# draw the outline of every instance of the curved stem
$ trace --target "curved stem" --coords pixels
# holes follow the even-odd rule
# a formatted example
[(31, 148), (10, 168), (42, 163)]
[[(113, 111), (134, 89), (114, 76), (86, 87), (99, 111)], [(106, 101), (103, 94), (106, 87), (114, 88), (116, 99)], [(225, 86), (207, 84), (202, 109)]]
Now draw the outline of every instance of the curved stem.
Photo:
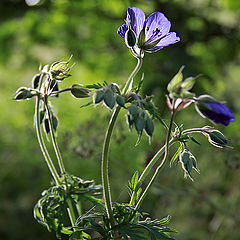
[(38, 95), (36, 99), (35, 111), (36, 129), (37, 136), (40, 147), (43, 155), (45, 159), (49, 169), (57, 185), (59, 185), (60, 181), (59, 176), (56, 170), (48, 152), (44, 142), (41, 130), (40, 121), (40, 96)]
[(169, 125), (169, 127), (166, 139), (165, 148), (165, 153), (163, 158), (160, 164), (155, 171), (154, 174), (149, 183), (145, 189), (143, 193), (137, 203), (134, 210), (134, 213), (138, 210), (141, 204), (149, 190), (151, 186), (156, 178), (158, 174), (158, 173), (163, 166), (168, 156), (170, 140), (171, 132), (173, 123), (174, 115), (175, 115), (173, 111), (171, 117)]
[(133, 80), (136, 75), (141, 68), (142, 67), (143, 59), (144, 58), (137, 58), (137, 62), (138, 61), (136, 66), (132, 73), (130, 75), (122, 91), (123, 96), (124, 95), (130, 91), (131, 91), (133, 83)]
[(47, 98), (44, 98), (44, 101), (48, 116), (49, 124), (50, 133), (53, 147), (57, 158), (58, 160), (59, 167), (62, 174), (65, 173), (65, 168), (64, 166), (62, 157), (58, 146), (54, 132), (52, 119), (52, 115), (49, 107), (48, 104)]
[(102, 160), (101, 170), (102, 180), (104, 200), (106, 209), (111, 225), (114, 225), (114, 221), (112, 207), (111, 200), (110, 187), (108, 173), (108, 162), (109, 152), (110, 142), (114, 126), (117, 119), (117, 117), (120, 111), (121, 107), (118, 106), (114, 111), (110, 120), (108, 128), (106, 133), (103, 147)]
[[(113, 130), (119, 113), (122, 107), (118, 106), (117, 106), (114, 111), (111, 117), (106, 133), (103, 145), (102, 159), (101, 166), (101, 171), (103, 190), (103, 194), (105, 206), (108, 218), (109, 218), (111, 227), (112, 226), (114, 226), (114, 220), (112, 206), (110, 187), (109, 180), (108, 171), (109, 151), (110, 146), (110, 142), (112, 135)], [(140, 69), (143, 61), (142, 58), (138, 58), (138, 61), (136, 66), (132, 73), (130, 75), (122, 91), (123, 96), (124, 95), (128, 92), (131, 91), (132, 87), (133, 80), (136, 75)]]
[[(164, 152), (166, 148), (164, 144), (154, 156), (151, 160), (147, 165), (140, 176), (138, 180), (138, 181), (137, 185), (136, 190), (138, 190), (145, 178), (148, 174), (152, 168)], [(134, 205), (134, 203), (137, 191), (133, 191), (130, 202), (129, 203), (130, 205)], [(176, 142), (176, 139), (172, 138), (169, 142), (169, 147), (174, 143)]]

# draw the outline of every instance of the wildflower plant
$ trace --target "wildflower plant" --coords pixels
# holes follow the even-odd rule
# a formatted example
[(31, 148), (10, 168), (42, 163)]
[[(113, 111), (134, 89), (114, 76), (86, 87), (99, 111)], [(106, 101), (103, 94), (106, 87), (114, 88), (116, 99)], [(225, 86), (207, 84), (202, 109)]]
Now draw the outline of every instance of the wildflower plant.
[[(97, 83), (89, 85), (83, 85), (79, 83), (74, 84), (68, 88), (61, 89), (61, 82), (69, 78), (71, 69), (70, 60), (66, 61), (61, 60), (50, 65), (46, 65), (40, 68), (38, 73), (33, 77), (31, 88), (22, 87), (17, 90), (14, 99), (18, 101), (35, 98), (35, 124), (38, 141), (43, 155), (53, 179), (53, 185), (43, 192), (41, 197), (34, 207), (34, 216), (36, 220), (50, 231), (54, 231), (60, 240), (64, 235), (71, 239), (134, 239), (139, 240), (143, 239), (160, 240), (174, 239), (175, 230), (167, 226), (170, 220), (169, 216), (160, 220), (151, 218), (149, 214), (141, 212), (141, 205), (160, 171), (167, 162), (171, 165), (177, 161), (182, 168), (185, 176), (193, 180), (193, 170), (199, 173), (197, 165), (197, 160), (189, 148), (188, 141), (197, 142), (192, 135), (200, 133), (207, 137), (208, 142), (216, 147), (222, 148), (227, 147), (228, 142), (224, 135), (214, 127), (208, 126), (185, 129), (173, 120), (178, 112), (194, 104), (197, 111), (202, 117), (207, 118), (217, 124), (227, 125), (234, 120), (234, 115), (228, 107), (209, 95), (196, 96), (191, 90), (195, 83), (196, 77), (183, 78), (182, 66), (166, 87), (168, 92), (166, 101), (171, 115), (169, 121), (163, 121), (159, 112), (153, 101), (153, 96), (141, 96), (140, 91), (142, 85), (143, 77), (138, 85), (134, 81), (143, 63), (144, 53), (154, 53), (169, 45), (179, 42), (180, 39), (175, 32), (170, 32), (171, 23), (162, 12), (155, 12), (146, 18), (144, 13), (141, 9), (134, 7), (128, 7), (126, 23), (119, 27), (118, 34), (123, 38), (133, 57), (137, 59), (137, 64), (127, 80), (124, 86), (120, 86), (116, 83)], [(52, 98), (59, 97), (64, 92), (70, 92), (74, 98), (91, 98), (94, 105), (102, 103), (111, 111), (111, 117), (106, 132), (102, 150), (101, 173), (102, 180), (101, 184), (97, 184), (92, 180), (86, 180), (70, 174), (65, 168), (63, 159), (57, 143), (56, 134), (58, 127), (58, 119), (54, 112), (50, 103)], [(136, 131), (138, 135), (137, 145), (144, 133), (151, 139), (154, 133), (154, 125), (158, 120), (166, 131), (165, 143), (155, 154), (141, 173), (136, 170), (128, 184), (130, 197), (128, 203), (118, 203), (112, 201), (109, 174), (109, 153), (111, 139), (120, 111), (125, 111), (128, 126), (131, 131)], [(50, 138), (58, 163), (57, 167), (53, 162), (45, 143), (43, 132)], [(173, 144), (178, 144), (178, 149), (169, 161), (169, 150)], [(83, 200), (89, 203), (87, 207), (83, 207)], [(146, 188), (142, 188), (144, 180)]]

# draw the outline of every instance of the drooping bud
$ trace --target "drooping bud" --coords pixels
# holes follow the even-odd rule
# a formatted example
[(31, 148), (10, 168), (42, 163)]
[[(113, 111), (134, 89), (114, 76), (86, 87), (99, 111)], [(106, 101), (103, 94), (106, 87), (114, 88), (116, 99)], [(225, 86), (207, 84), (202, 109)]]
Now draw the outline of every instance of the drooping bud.
[(192, 169), (196, 170), (199, 174), (199, 171), (197, 167), (197, 163), (196, 159), (189, 150), (185, 149), (180, 153), (179, 158), (179, 160), (182, 165), (182, 169), (183, 169), (185, 173), (185, 177), (189, 177), (192, 181), (193, 180), (191, 175)]
[(89, 93), (90, 91), (88, 89), (80, 87), (82, 86), (78, 84), (73, 84), (71, 89), (71, 93), (74, 97), (79, 98), (85, 98), (90, 96)]
[(235, 119), (234, 115), (230, 109), (225, 105), (219, 102), (211, 96), (209, 95), (202, 95), (194, 99), (195, 101), (195, 107), (197, 111), (202, 117), (206, 118), (206, 117), (218, 124), (222, 124), (226, 126), (232, 121), (235, 121)]
[(209, 143), (210, 143), (214, 146), (217, 147), (222, 148), (226, 147), (228, 142), (226, 138), (223, 133), (220, 132), (220, 131), (207, 126), (203, 128), (203, 134), (207, 136)]
[(22, 100), (29, 99), (36, 95), (37, 94), (30, 89), (23, 87), (22, 87), (20, 88), (16, 91), (15, 97), (12, 99), (17, 100)]

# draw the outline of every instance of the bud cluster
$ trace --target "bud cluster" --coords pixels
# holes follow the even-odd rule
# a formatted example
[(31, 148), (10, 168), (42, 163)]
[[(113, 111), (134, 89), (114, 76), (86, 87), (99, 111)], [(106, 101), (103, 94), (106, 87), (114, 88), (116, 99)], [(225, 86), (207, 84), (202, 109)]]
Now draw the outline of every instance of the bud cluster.
[(99, 89), (94, 93), (93, 97), (93, 101), (95, 105), (96, 105), (103, 101), (106, 106), (110, 109), (113, 109), (116, 103), (120, 106), (123, 107), (125, 107), (125, 98), (121, 95), (120, 90), (117, 84), (113, 83), (112, 83), (104, 87)]

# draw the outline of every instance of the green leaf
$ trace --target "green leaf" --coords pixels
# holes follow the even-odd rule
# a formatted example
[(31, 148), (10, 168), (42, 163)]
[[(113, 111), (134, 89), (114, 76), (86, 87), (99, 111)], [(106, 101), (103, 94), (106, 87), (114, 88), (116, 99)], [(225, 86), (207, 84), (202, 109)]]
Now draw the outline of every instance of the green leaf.
[(199, 145), (202, 145), (192, 136), (188, 136), (189, 139), (195, 143)]
[(170, 166), (171, 168), (173, 164), (178, 157), (180, 153), (182, 150), (182, 145), (180, 145), (178, 149), (174, 155), (173, 156), (171, 160), (170, 161)]
[(132, 177), (129, 185), (132, 190), (135, 191), (138, 181), (139, 174), (137, 170)]

